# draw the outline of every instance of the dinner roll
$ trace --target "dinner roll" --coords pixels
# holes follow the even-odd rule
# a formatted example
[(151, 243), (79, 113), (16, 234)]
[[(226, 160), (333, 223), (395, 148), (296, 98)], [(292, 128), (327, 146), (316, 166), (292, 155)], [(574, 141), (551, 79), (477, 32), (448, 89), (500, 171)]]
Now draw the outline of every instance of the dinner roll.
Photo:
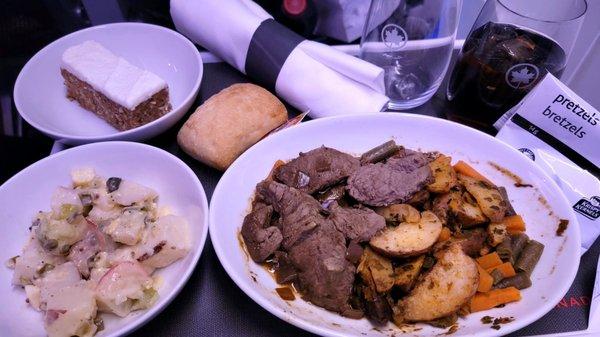
[(268, 91), (254, 84), (246, 83), (242, 84), (235, 84), (212, 96), (200, 106), (196, 110), (183, 125), (177, 136), (178, 143), (185, 152), (196, 159), (210, 166), (223, 171), (242, 153), (272, 130), (287, 121), (287, 110), (281, 101)]

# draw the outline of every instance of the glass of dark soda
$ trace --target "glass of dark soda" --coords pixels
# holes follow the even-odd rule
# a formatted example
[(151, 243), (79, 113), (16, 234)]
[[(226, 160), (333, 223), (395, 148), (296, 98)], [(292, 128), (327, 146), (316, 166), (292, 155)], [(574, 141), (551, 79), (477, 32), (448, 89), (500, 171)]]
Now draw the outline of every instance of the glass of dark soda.
[(514, 106), (548, 73), (560, 78), (577, 35), (587, 8), (586, 0), (487, 0), (465, 42), (452, 72), (447, 92), (447, 98), (450, 104), (449, 115), (450, 119), (472, 126), (492, 134), (496, 133), (494, 125), (500, 117)]

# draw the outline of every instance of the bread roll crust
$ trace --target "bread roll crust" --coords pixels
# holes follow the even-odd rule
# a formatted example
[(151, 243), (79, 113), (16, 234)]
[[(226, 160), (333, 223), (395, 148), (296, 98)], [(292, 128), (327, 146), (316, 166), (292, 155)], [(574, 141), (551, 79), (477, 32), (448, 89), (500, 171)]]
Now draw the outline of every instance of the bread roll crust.
[(233, 85), (212, 96), (195, 111), (184, 124), (177, 135), (178, 143), (185, 152), (196, 159), (210, 166), (223, 171), (240, 155), (247, 149), (258, 141), (273, 129), (287, 121), (287, 110), (281, 101), (268, 91), (256, 85), (247, 83)]

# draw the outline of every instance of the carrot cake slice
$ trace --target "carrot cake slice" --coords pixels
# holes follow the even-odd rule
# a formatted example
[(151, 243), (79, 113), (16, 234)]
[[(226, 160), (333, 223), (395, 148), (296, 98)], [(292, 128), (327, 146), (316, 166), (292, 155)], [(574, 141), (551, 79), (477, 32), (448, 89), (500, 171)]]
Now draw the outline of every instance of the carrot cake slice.
[(67, 90), (66, 95), (68, 99), (77, 101), (80, 106), (96, 114), (117, 129), (123, 131), (143, 125), (157, 119), (171, 110), (168, 86), (166, 82), (158, 76), (150, 71), (138, 68), (122, 58), (117, 56), (97, 42), (93, 41), (87, 41), (67, 49), (62, 56), (61, 72)]

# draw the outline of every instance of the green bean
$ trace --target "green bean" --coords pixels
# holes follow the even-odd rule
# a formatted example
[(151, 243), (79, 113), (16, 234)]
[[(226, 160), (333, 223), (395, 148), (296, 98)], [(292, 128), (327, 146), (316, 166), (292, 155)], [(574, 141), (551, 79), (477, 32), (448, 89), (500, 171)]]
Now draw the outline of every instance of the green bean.
[(490, 274), (492, 276), (494, 285), (498, 283), (504, 279), (503, 273), (499, 270), (494, 268)]
[(524, 247), (515, 265), (515, 270), (521, 271), (527, 273), (527, 275), (531, 275), (542, 254), (544, 247), (544, 245), (534, 240), (530, 240), (528, 244)]
[(528, 236), (525, 233), (515, 234), (516, 235), (507, 236), (497, 247), (497, 252), (501, 259), (506, 262), (513, 264), (517, 261), (519, 255), (529, 240)]
[(400, 149), (393, 140), (384, 143), (366, 152), (361, 156), (360, 160), (361, 164), (372, 163), (376, 163), (383, 160), (388, 158), (397, 153)]
[(514, 264), (518, 259), (522, 251), (529, 241), (529, 237), (525, 234), (524, 233), (521, 233), (517, 234), (511, 235), (512, 243), (512, 248), (513, 252), (512, 259), (510, 262)]
[(512, 258), (513, 254), (512, 241), (510, 236), (506, 236), (501, 243), (497, 246), (496, 251), (500, 258), (504, 261), (510, 261)]
[(514, 276), (506, 278), (495, 284), (495, 288), (500, 288), (515, 287), (518, 289), (524, 289), (530, 287), (532, 283), (528, 274), (524, 272), (519, 272)]
[(512, 216), (517, 214), (512, 205), (510, 202), (510, 200), (508, 194), (506, 190), (503, 186), (499, 186), (498, 189), (500, 193), (506, 204), (507, 208), (505, 215), (506, 216)]

